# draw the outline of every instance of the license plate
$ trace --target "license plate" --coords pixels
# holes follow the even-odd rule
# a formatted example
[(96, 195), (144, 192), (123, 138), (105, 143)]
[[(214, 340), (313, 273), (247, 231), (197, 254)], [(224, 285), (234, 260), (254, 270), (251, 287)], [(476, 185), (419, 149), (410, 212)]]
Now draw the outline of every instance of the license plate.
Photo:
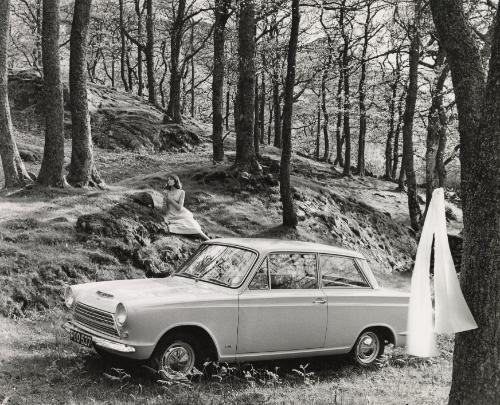
[(80, 332), (75, 330), (70, 330), (70, 340), (74, 342), (85, 346), (90, 347), (92, 346), (92, 337), (89, 335)]

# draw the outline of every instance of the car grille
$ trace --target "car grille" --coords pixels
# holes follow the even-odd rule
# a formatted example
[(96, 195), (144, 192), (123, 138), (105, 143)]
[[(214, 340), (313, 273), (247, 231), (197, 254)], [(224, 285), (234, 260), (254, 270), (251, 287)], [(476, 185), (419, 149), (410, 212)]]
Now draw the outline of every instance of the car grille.
[(113, 314), (81, 303), (77, 301), (75, 308), (74, 315), (74, 319), (78, 322), (94, 330), (113, 336), (119, 336), (118, 332), (116, 329)]

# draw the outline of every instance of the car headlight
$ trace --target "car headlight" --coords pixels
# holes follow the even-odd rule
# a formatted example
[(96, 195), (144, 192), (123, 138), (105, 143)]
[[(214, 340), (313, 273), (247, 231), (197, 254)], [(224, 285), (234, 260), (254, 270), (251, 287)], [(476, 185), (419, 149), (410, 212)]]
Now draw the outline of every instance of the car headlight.
[(116, 308), (115, 313), (115, 321), (117, 325), (117, 326), (121, 327), (125, 324), (127, 317), (127, 311), (125, 306), (121, 303), (119, 303)]
[(72, 288), (70, 287), (66, 287), (65, 291), (64, 296), (65, 305), (70, 309), (72, 308), (75, 302), (75, 295)]

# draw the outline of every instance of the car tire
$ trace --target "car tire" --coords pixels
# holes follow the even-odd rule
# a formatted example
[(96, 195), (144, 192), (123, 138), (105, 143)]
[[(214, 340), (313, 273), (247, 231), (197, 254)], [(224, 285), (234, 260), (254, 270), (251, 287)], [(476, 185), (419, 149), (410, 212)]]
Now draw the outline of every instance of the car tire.
[(205, 357), (202, 348), (198, 339), (190, 334), (180, 333), (174, 333), (165, 336), (160, 340), (148, 362), (150, 367), (157, 371), (162, 371), (169, 376), (170, 373), (177, 374), (189, 374), (195, 368), (199, 370), (203, 370), (203, 365)]
[(372, 366), (375, 362), (384, 352), (385, 346), (385, 342), (381, 335), (374, 330), (364, 330), (359, 336), (351, 352), (355, 364), (364, 367)]

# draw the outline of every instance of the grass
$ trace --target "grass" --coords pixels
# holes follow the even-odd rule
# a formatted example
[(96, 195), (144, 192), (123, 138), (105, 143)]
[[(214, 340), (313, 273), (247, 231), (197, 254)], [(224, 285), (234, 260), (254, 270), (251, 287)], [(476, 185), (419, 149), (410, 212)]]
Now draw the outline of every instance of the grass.
[(440, 356), (432, 359), (421, 359), (409, 357), (400, 349), (395, 350), (389, 349), (376, 367), (364, 369), (353, 366), (346, 357), (341, 356), (247, 364), (239, 366), (221, 365), (213, 377), (205, 381), (181, 382), (158, 382), (143, 368), (118, 368), (124, 365), (105, 362), (93, 351), (70, 343), (65, 333), (60, 327), (66, 317), (64, 313), (57, 311), (25, 319), (0, 318), (0, 351), (2, 358), (0, 365), (0, 404), (47, 404), (51, 403), (80, 404), (287, 404), (438, 404), (446, 402), (451, 378), (452, 339), (447, 336), (440, 337), (438, 344), (441, 352)]

